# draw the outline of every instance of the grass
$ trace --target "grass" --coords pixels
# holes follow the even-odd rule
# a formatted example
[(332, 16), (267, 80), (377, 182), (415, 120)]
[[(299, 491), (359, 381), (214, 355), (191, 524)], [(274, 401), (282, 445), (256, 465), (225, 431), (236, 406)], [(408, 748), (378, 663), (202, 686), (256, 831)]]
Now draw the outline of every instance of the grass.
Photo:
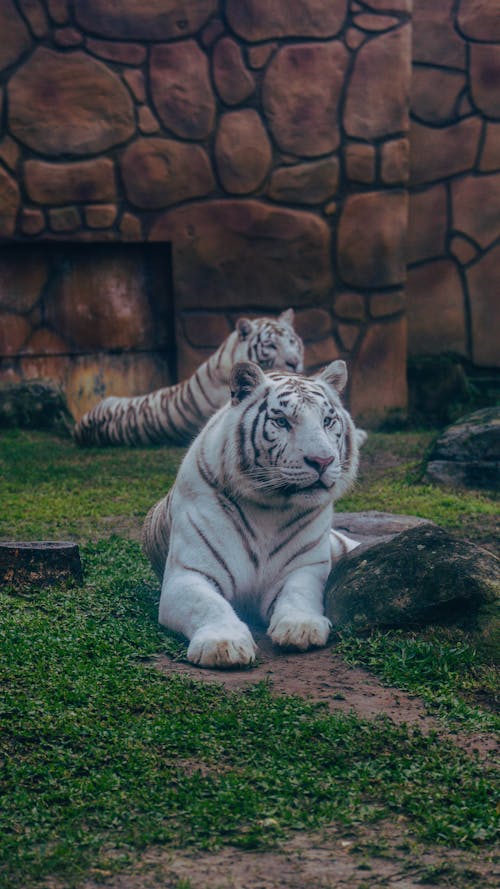
[[(264, 848), (292, 829), (309, 829), (334, 821), (349, 825), (404, 817), (414, 835), (428, 842), (464, 847), (493, 842), (498, 818), (493, 770), (436, 735), (424, 736), (409, 726), (397, 726), (384, 719), (365, 721), (352, 714), (328, 714), (324, 708), (292, 697), (273, 697), (265, 683), (231, 695), (218, 686), (158, 673), (153, 659), (163, 651), (182, 657), (183, 645), (156, 625), (158, 586), (135, 541), (108, 535), (107, 517), (142, 516), (170, 484), (183, 452), (175, 449), (77, 451), (72, 444), (41, 433), (15, 431), (4, 434), (0, 441), (2, 521), (0, 533), (7, 537), (80, 536), (86, 584), (45, 589), (3, 589), (0, 594), (0, 882), (1, 888), (43, 886), (49, 875), (59, 877), (70, 888), (93, 869), (117, 870), (149, 844), (213, 848), (225, 843)], [(433, 700), (448, 719), (456, 721), (458, 705), (484, 670), (465, 640), (384, 634), (365, 640), (342, 640), (344, 657), (369, 667), (394, 684)], [(385, 436), (378, 443), (408, 450), (408, 464), (391, 472), (396, 511), (415, 511), (415, 442)], [(433, 490), (427, 495), (447, 516), (449, 527), (470, 499), (489, 516), (493, 502), (486, 497), (447, 501), (443, 492)], [(489, 712), (464, 714), (462, 725), (491, 727)], [(354, 498), (374, 495), (369, 483), (363, 482)], [(397, 486), (404, 488), (409, 506), (397, 502)], [(382, 485), (375, 466), (373, 485)]]

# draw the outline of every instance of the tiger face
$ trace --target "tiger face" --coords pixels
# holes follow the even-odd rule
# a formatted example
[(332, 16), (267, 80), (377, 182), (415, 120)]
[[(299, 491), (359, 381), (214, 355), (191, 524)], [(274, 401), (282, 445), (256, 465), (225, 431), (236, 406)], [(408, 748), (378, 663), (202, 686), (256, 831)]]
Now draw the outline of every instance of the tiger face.
[(251, 320), (246, 318), (239, 319), (236, 326), (239, 338), (238, 348), (233, 356), (234, 360), (247, 360), (255, 362), (264, 370), (282, 370), (299, 373), (303, 371), (304, 346), (301, 340), (295, 332), (293, 325), (294, 311), (290, 309), (281, 314), (277, 319), (267, 318), (259, 318)]
[(339, 394), (344, 388), (347, 378), (346, 365), (342, 360), (330, 364), (320, 376), (311, 379), (274, 372), (265, 376), (257, 365), (246, 362), (234, 366), (231, 383), (233, 406), (240, 406), (241, 414), (237, 435), (239, 467), (245, 479), (245, 491), (253, 487), (256, 497), (273, 493), (289, 496), (336, 500), (351, 486), (356, 475), (358, 464), (358, 446), (356, 432), (352, 419), (341, 403)]

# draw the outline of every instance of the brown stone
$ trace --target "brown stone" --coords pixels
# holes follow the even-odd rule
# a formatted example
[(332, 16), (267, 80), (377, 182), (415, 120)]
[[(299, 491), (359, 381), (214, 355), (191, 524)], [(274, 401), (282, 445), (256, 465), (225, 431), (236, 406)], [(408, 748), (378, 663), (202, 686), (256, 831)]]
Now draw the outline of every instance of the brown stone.
[(362, 294), (354, 292), (343, 291), (336, 295), (334, 305), (334, 311), (337, 317), (346, 320), (355, 321), (365, 319), (365, 300)]
[(210, 82), (207, 58), (194, 40), (188, 40), (169, 45), (157, 45), (151, 49), (150, 70), (152, 97), (157, 112), (163, 124), (178, 136), (188, 139), (203, 139), (212, 131), (215, 119), (215, 101)]
[(387, 141), (382, 147), (381, 152), (381, 177), (383, 182), (388, 185), (406, 184), (409, 176), (409, 153), (410, 151), (409, 140), (404, 138)]
[(500, 303), (498, 291), (498, 280), (500, 264), (500, 244), (496, 244), (476, 263), (467, 270), (467, 278), (470, 296), (470, 302), (472, 333), (472, 357), (475, 364), (482, 366), (500, 367), (499, 333), (500, 327)]
[(413, 0), (390, 0), (389, 4), (386, 0), (365, 0), (364, 5), (370, 7), (371, 9), (384, 11), (389, 8), (394, 11), (409, 12), (413, 9)]
[(467, 235), (474, 240), (484, 249), (495, 239), (500, 236), (500, 174), (478, 176), (468, 176), (452, 182), (451, 188), (453, 215), (453, 228)]
[(203, 30), (201, 36), (201, 41), (204, 47), (207, 48), (211, 47), (216, 40), (226, 31), (223, 23), (220, 19), (216, 18), (211, 20), (210, 20)]
[(0, 157), (11, 170), (15, 170), (20, 154), (20, 150), (18, 145), (11, 137), (7, 135), (0, 141)]
[(29, 262), (21, 257), (17, 252), (10, 255), (1, 255), (0, 260), (0, 310), (24, 314), (32, 310), (39, 298), (46, 281), (48, 273), (47, 263), (43, 253), (40, 248), (31, 246), (30, 251)]
[(309, 309), (299, 311), (295, 313), (294, 327), (297, 333), (304, 341), (308, 343), (323, 339), (331, 332), (333, 324), (331, 315), (327, 309), (314, 307)]
[(411, 111), (415, 117), (426, 123), (444, 124), (452, 122), (456, 115), (455, 111), (458, 97), (466, 85), (465, 74), (440, 68), (415, 65), (413, 69), (411, 85)]
[(371, 294), (370, 298), (369, 307), (370, 315), (375, 318), (390, 316), (397, 314), (403, 310), (405, 305), (405, 296), (403, 291), (399, 290), (385, 293), (377, 293)]
[[(87, 38), (86, 43), (86, 47), (89, 52), (106, 60), (132, 65), (140, 65), (146, 60), (147, 51), (145, 47), (137, 43), (124, 43), (112, 42), (91, 38)], [(125, 72), (128, 74), (133, 72)]]
[(184, 37), (199, 30), (216, 10), (217, 6), (216, 0), (190, 0), (189, 4), (181, 0), (150, 0), (146, 3), (142, 0), (95, 0), (74, 0), (76, 20), (81, 26), (92, 33), (115, 39), (150, 40), (165, 40)]
[(349, 28), (346, 34), (345, 38), (345, 42), (348, 48), (354, 52), (359, 49), (362, 44), (366, 42), (367, 37), (364, 32), (355, 28)]
[(494, 118), (500, 118), (500, 45), (490, 44), (477, 44), (470, 45), (470, 70), (472, 99), (477, 108), (486, 116)]
[(74, 28), (69, 27), (65, 27), (56, 30), (54, 33), (54, 42), (63, 48), (75, 47), (83, 43), (83, 37), (80, 31)]
[(24, 21), (13, 4), (12, 0), (2, 0), (0, 7), (0, 32), (2, 36), (0, 43), (0, 71), (15, 63), (19, 58), (31, 45), (31, 38)]
[(159, 132), (161, 128), (159, 123), (149, 107), (150, 106), (144, 105), (138, 109), (138, 127), (142, 135), (152, 135)]
[(85, 215), (85, 221), (89, 228), (98, 229), (109, 228), (114, 224), (117, 214), (117, 209), (116, 205), (110, 204), (99, 204), (85, 207), (84, 213)]
[(477, 153), (482, 124), (480, 119), (476, 116), (444, 128), (431, 128), (412, 121), (410, 129), (410, 184), (415, 185), (436, 181), (473, 169)]
[(460, 29), (467, 39), (488, 42), (500, 41), (500, 19), (498, 7), (495, 0), (461, 0), (459, 5), (457, 21)]
[(466, 69), (466, 44), (454, 27), (454, 12), (455, 0), (418, 0), (413, 7), (412, 29), (413, 33), (413, 62), (436, 64), (446, 67)]
[(324, 214), (328, 216), (332, 216), (337, 212), (338, 208), (338, 203), (335, 201), (331, 201), (324, 206), (323, 210)]
[(450, 252), (460, 265), (467, 265), (477, 257), (478, 252), (478, 248), (472, 244), (469, 240), (461, 235), (455, 235), (452, 239), (450, 245)]
[(33, 333), (23, 350), (23, 354), (42, 355), (56, 355), (65, 354), (68, 348), (65, 340), (46, 327), (41, 327)]
[(214, 81), (220, 97), (226, 104), (233, 105), (240, 104), (254, 92), (255, 86), (254, 78), (245, 66), (240, 46), (232, 38), (224, 37), (216, 43), (213, 53), (212, 64)]
[(44, 214), (41, 210), (33, 208), (24, 208), (22, 212), (21, 224), (21, 228), (24, 234), (35, 235), (39, 233), (45, 229), (46, 223)]
[(214, 200), (177, 208), (163, 215), (152, 228), (150, 240), (172, 241), (176, 300), (181, 309), (198, 307), (201, 293), (206, 304), (215, 308), (239, 305), (270, 309), (318, 304), (327, 300), (332, 284), (330, 257), (331, 244), (329, 225), (315, 214), (306, 211), (277, 208), (255, 200)]
[(500, 170), (500, 124), (489, 122), (486, 125), (486, 133), (480, 160), (479, 169), (483, 172), (491, 172)]
[(45, 11), (39, 0), (19, 0), (21, 10), (28, 22), (31, 30), (34, 36), (40, 39), (46, 36), (48, 32), (48, 23)]
[(350, 410), (357, 422), (368, 426), (375, 425), (393, 412), (405, 410), (407, 402), (406, 365), (406, 319), (402, 317), (390, 321), (372, 324), (365, 333), (352, 368), (349, 395)]
[(19, 352), (28, 338), (31, 331), (31, 327), (28, 321), (24, 317), (14, 314), (0, 313), (0, 357), (15, 355)]
[(335, 36), (341, 29), (347, 16), (347, 1), (343, 0), (333, 3), (329, 0), (304, 0), (292, 3), (287, 0), (247, 0), (243, 3), (239, 0), (226, 0), (226, 13), (230, 26), (243, 39), (253, 42), (258, 42), (280, 37), (316, 37), (323, 38)]
[(304, 360), (306, 373), (312, 373), (329, 363), (341, 357), (339, 348), (331, 335), (321, 340), (310, 342), (306, 344)]
[(462, 355), (466, 355), (466, 330), (464, 312), (464, 297), (460, 276), (454, 263), (448, 260), (435, 260), (408, 271), (407, 286), (408, 347), (410, 355), (439, 354), (443, 352), (454, 352)]
[(64, 207), (49, 209), (49, 223), (51, 230), (58, 233), (73, 232), (80, 228), (81, 223), (81, 219), (79, 211), (77, 207), (72, 206), (68, 207)]
[(123, 74), (124, 79), (131, 90), (134, 97), (139, 103), (144, 103), (147, 101), (146, 86), (144, 74), (141, 70), (133, 69), (130, 70), (126, 70)]
[(92, 201), (106, 201), (115, 199), (116, 191), (114, 165), (111, 159), (103, 158), (88, 161), (56, 164), (42, 161), (28, 160), (24, 166), (25, 182), (28, 195), (35, 202), (43, 204), (84, 203)]
[(438, 184), (418, 192), (410, 193), (409, 200), (409, 219), (407, 237), (407, 260), (409, 264), (444, 255), (449, 220), (446, 187), (442, 184)]
[(226, 192), (234, 194), (247, 194), (257, 189), (263, 182), (271, 167), (272, 155), (271, 145), (259, 114), (253, 108), (244, 110), (229, 112), (221, 116), (215, 142), (215, 157), (220, 181)]
[(129, 138), (135, 129), (132, 100), (124, 84), (109, 68), (80, 51), (59, 53), (41, 46), (12, 77), (8, 85), (9, 103), (9, 123), (11, 131), (21, 142), (39, 153), (51, 155), (81, 155), (103, 151)]
[(338, 236), (338, 260), (340, 273), (345, 283), (358, 287), (378, 287), (401, 283), (405, 277), (405, 262), (404, 239), (407, 222), (407, 195), (401, 191), (360, 193), (347, 198), (340, 220)]
[(212, 191), (215, 185), (208, 156), (204, 149), (198, 146), (161, 138), (138, 139), (128, 146), (121, 157), (121, 169), (126, 192), (129, 200), (134, 206), (144, 209), (155, 209), (167, 207), (178, 202), (205, 195)]
[(11, 237), (14, 232), (16, 224), (16, 218), (19, 207), (20, 199), (19, 187), (13, 177), (4, 169), (0, 166), (0, 238), (5, 237)]
[(356, 56), (353, 71), (348, 83), (344, 115), (344, 125), (348, 136), (366, 139), (375, 139), (406, 130), (408, 125), (407, 97), (410, 83), (411, 33), (409, 25), (405, 25), (395, 30), (381, 35), (371, 40), (362, 46)]
[(288, 203), (317, 204), (329, 199), (337, 192), (339, 179), (339, 162), (335, 156), (324, 160), (279, 168), (272, 173), (267, 193), (271, 199)]
[(131, 213), (125, 212), (120, 222), (119, 229), (123, 240), (136, 241), (141, 241), (143, 238), (141, 221)]
[(356, 324), (348, 324), (340, 323), (337, 328), (337, 332), (344, 350), (348, 352), (352, 351), (360, 335), (360, 326)]
[(376, 158), (374, 146), (363, 143), (347, 143), (345, 150), (345, 166), (347, 178), (352, 181), (367, 184), (373, 183), (375, 178), (375, 168)]
[(63, 24), (67, 22), (69, 18), (68, 0), (47, 0), (49, 15), (56, 24)]
[(307, 157), (313, 157), (334, 151), (340, 144), (340, 136), (338, 122), (338, 110), (349, 55), (341, 42), (334, 41), (330, 43), (309, 43), (284, 46), (275, 55), (266, 70), (263, 85), (263, 100), (265, 112), (274, 137), (282, 150)]
[(196, 348), (205, 348), (213, 350), (217, 348), (231, 332), (232, 329), (225, 315), (218, 313), (201, 312), (191, 313), (181, 313), (182, 332), (188, 343)]
[(357, 28), (371, 32), (385, 31), (393, 28), (398, 25), (400, 20), (394, 16), (386, 15), (379, 15), (367, 13), (362, 13), (355, 16), (354, 21)]
[(468, 93), (464, 93), (461, 98), (458, 104), (457, 114), (459, 118), (467, 116), (475, 112), (475, 110), (472, 105), (470, 101)]
[(250, 67), (257, 70), (265, 67), (277, 45), (274, 41), (269, 43), (261, 44), (254, 46), (249, 46), (247, 49), (248, 62)]

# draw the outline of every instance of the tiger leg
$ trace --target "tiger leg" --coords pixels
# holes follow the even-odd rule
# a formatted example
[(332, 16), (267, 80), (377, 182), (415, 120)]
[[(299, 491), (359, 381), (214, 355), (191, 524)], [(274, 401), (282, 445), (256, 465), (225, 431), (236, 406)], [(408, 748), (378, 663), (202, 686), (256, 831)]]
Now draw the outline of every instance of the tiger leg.
[(327, 644), (332, 623), (324, 616), (323, 600), (326, 577), (319, 577), (306, 569), (302, 569), (290, 575), (276, 600), (267, 632), (273, 642), (279, 646), (295, 648), (304, 651), (312, 647), (320, 647)]
[(239, 666), (247, 666), (255, 660), (256, 646), (248, 627), (238, 617), (230, 604), (217, 589), (214, 583), (197, 571), (177, 570), (171, 576), (167, 566), (163, 582), (159, 608), (159, 623), (187, 637), (190, 641), (187, 654), (188, 660), (200, 666), (225, 668)]

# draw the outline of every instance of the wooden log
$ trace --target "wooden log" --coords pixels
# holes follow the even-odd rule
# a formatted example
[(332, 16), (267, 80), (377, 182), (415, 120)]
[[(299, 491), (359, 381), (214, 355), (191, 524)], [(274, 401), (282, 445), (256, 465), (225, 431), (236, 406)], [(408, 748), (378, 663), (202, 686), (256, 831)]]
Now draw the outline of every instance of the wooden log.
[(0, 586), (12, 585), (25, 587), (29, 585), (44, 586), (66, 581), (70, 579), (82, 582), (83, 574), (78, 545), (68, 541), (36, 541), (32, 542), (20, 541), (0, 541)]

